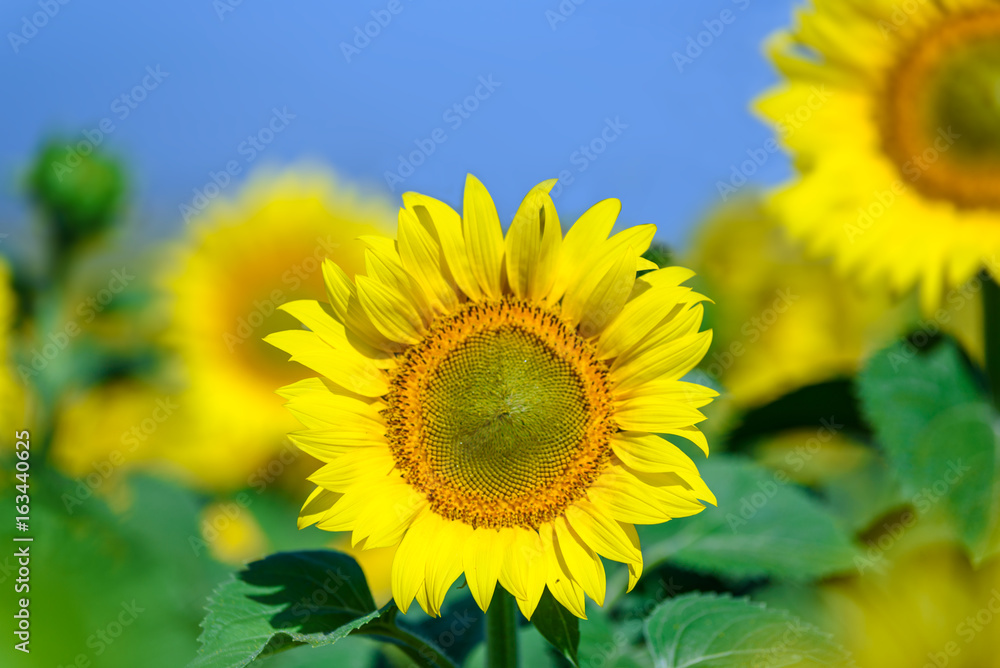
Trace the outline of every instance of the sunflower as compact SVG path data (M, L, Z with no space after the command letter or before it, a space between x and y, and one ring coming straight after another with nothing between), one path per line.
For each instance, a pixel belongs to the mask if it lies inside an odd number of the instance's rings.
M14 334L13 325L15 315L16 299L11 283L11 271L4 259L0 256L0 428L8 435L25 428L24 416L25 392L22 384L17 381L12 363Z
M277 308L283 303L306 298L321 298L325 293L321 264L327 257L335 260L349 276L364 266L364 247L356 238L389 228L393 219L392 209L384 200L364 197L322 171L293 170L278 174L257 174L234 201L216 200L193 222L190 233L162 280L172 302L168 344L178 354L188 390L176 398L180 411L193 427L189 438L179 440L162 455L202 486L222 490L246 486L258 471L274 465L286 433L297 426L272 391L275 385L292 382L308 374L303 368L288 364L281 354L260 340L264 335L292 326L295 321ZM282 456L281 469L289 463Z
M887 285L899 293L918 285L923 312L931 313L939 306L944 288L964 283L984 266L997 275L1000 246L1000 102L996 92L1000 81L1000 3L993 0L896 1L892 0L814 0L813 9L800 12L795 28L772 41L773 59L788 81L760 101L758 107L774 124L792 154L801 176L775 195L775 204L793 235L806 239L814 251L834 257L838 268L855 274L866 287Z
M1000 611L1000 561L993 559L975 570L961 550L946 542L931 542L914 548L882 542L890 545L888 552L877 556L876 566L856 577L832 581L821 586L818 599L820 616L827 628L844 641L860 668L909 668L913 666L948 666L952 668L977 668L1000 667L1000 637L993 628Z
M297 382L279 391L306 429L290 435L294 443L326 464L309 479L318 486L304 504L299 525L352 533L352 542L371 549L399 544L392 566L392 596L404 613L415 597L427 613L438 616L446 591L463 572L478 606L487 610L498 582L515 597L523 614L530 618L545 587L572 613L584 618L584 594L603 604L606 582L602 556L628 565L631 589L641 572L642 559L634 524L658 523L702 511L699 499L716 502L692 462L677 446L654 434L681 436L707 451L706 440L696 426L715 391L679 379L696 365L710 345L711 331L701 331L703 297L680 284L694 273L679 267L659 269L641 257L656 232L653 225L636 226L608 238L621 204L607 199L590 208L563 237L547 180L527 193L504 239L494 202L479 180L467 177L462 216L440 201L414 193L404 194L397 239L367 237L366 272L354 280L332 261L323 263L330 305L302 300L281 307L309 328L268 335L267 340L324 377Z
M865 355L882 346L905 322L905 314L895 309L885 293L862 291L857 285L838 276L825 260L808 259L758 197L743 197L716 210L701 224L690 248L683 258L686 265L697 271L699 280L726 305L713 313L714 346L705 359L705 371L724 384L734 405L745 408L760 405L801 387L854 373Z

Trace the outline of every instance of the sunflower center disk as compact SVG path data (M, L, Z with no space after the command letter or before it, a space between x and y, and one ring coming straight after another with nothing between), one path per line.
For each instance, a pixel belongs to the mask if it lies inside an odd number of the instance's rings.
M556 356L535 336L512 324L472 335L452 351L442 362L428 383L424 415L427 455L433 467L463 487L481 492L484 496L500 499L521 495L551 482L565 469L585 435L588 405L582 383L570 364Z
M533 528L559 514L570 503L581 496L609 459L608 437L613 431L605 366L596 359L588 344L550 314L524 303L500 302L493 304L477 304L437 325L424 341L407 351L390 395L387 416L391 446L405 480L424 492L438 514L477 526L523 526Z
M1000 207L1000 11L991 11L958 16L919 40L916 47L902 60L890 80L884 132L887 150L900 167L904 177L925 194L950 201L963 208Z

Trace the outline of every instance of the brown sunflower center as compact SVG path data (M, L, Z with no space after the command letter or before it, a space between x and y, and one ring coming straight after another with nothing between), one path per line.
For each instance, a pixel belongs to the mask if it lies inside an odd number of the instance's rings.
M944 21L919 38L901 60L887 81L886 104L882 120L882 132L886 152L896 163L904 177L926 196L949 201L963 208L991 207L1000 209L1000 10L989 10L958 15Z
M437 514L478 527L522 526L533 528L556 517L569 504L581 497L610 459L609 435L617 430L611 418L611 398L606 364L597 359L590 345L550 312L519 301L468 304L460 312L436 324L423 341L407 350L393 382L385 415L393 454L405 480L426 495Z

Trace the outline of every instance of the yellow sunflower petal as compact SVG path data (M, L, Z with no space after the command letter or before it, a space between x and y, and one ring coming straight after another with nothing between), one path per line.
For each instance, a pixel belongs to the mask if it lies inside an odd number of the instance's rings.
M463 561L466 578L470 591L480 608L484 611L488 610L503 564L509 538L509 534L493 529L481 528L473 531L464 545Z
M627 588L627 592L632 591L641 576L643 569L643 559L640 552L637 560L628 562L629 583ZM637 547L639 546L639 538L636 530L633 525L625 523L619 523L622 529L628 537L631 543Z
M561 553L557 547L553 524L544 524L539 527L539 534L546 559L546 586L556 600L572 613L582 619L586 619L584 592L581 586L573 580L570 569Z
M415 516L427 506L427 500L397 475L389 475L390 482L383 482L379 488L379 494L371 496L368 506L360 513L352 535L352 545L356 546L360 541L365 540L365 549L372 549L397 545L407 530Z
M446 204L436 199L415 193L410 192L403 195L404 202L425 225L431 224L435 227L450 272L458 286L466 296L472 299L479 299L482 294L478 281L472 269L470 254L463 231L462 217Z
M463 561L461 557L466 542L473 531L472 527L466 524L441 518L436 524L425 529L430 532L425 538L434 544L434 548L428 553L425 569L425 582L428 608L424 610L432 616L440 616L440 609L447 591L463 571Z
M621 202L616 199L606 199L592 206L576 221L567 233L562 243L562 254L567 260L559 264L556 277L548 300L553 303L563 296L568 286L576 284L581 274L589 267L587 261L591 254L606 241L621 210Z
M617 263L611 266L592 292L586 298L580 316L579 332L585 337L598 336L606 326L617 318L631 293L635 279L637 257L630 246L624 252Z
M567 509L566 517L574 531L599 553L607 558L624 563L641 560L641 553L637 542L633 544L618 522L600 511L597 507L587 500L579 500Z
M553 179L539 184L526 195L520 206L508 231L505 243L505 255L507 276L510 287L516 297L538 301L550 290L555 279L562 237L555 206L548 194L557 180Z
M401 541L392 563L391 584L394 599L400 610L405 614L418 591L424 587L426 563L431 552L438 548L435 542L429 539L428 528L438 526L437 516L428 509L424 509L416 517ZM430 606L421 603L425 609Z
M538 532L516 527L511 529L512 535L499 576L500 583L515 596L522 614L529 620L537 605L545 588L546 574L546 562L544 550Z
M652 348L646 352L631 359L626 363L611 370L611 376L618 392L626 392L630 389L655 379L674 380L678 379L690 371L701 361L711 344L712 334L711 329L697 334L686 336L657 348Z
M325 465L309 476L310 481L326 489L345 492L360 481L371 478L386 477L395 466L395 462L387 448L360 448L348 451L338 457L331 463Z
M341 493L332 491L317 487L310 494L301 509L298 521L298 528L302 529L317 523L343 495Z
M421 317L414 309L412 305L398 293L391 290L384 285L365 276L359 276L356 283L359 297L366 314L378 330L389 339L401 343L411 344L419 342L423 328Z
M373 447L387 448L388 444L384 437L384 428L370 431L345 431L341 429L326 430L310 429L288 434L289 440L299 448L311 456L325 463L331 462L337 457L351 449Z
M457 305L457 297L445 277L440 247L418 220L416 216L405 209L401 209L399 216L399 239L400 255L403 268L416 279L438 313L451 312Z
M492 197L480 181L470 173L466 180L463 204L463 229L469 254L470 266L482 291L490 297L497 298L502 295L501 276L504 251L504 241L500 223Z
M603 606L606 592L606 579L604 567L600 558L572 529L565 517L559 517L553 523L556 543L565 563L575 582L579 584L583 591L599 605Z
M384 395L388 390L387 380L384 373L374 364L359 354L355 356L342 354L331 347L313 332L302 330L289 330L273 333L264 338L265 341L291 355L291 359L323 375L344 388L362 395L372 397Z

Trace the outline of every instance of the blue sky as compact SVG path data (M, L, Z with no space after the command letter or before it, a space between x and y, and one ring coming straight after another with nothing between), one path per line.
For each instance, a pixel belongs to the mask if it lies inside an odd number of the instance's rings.
M15 230L28 215L18 193L19 174L42 138L56 133L77 143L89 136L126 160L134 174L133 214L144 233L163 235L181 228L180 207L232 160L240 166L239 183L251 169L318 159L370 190L393 196L416 189L458 205L465 172L475 172L493 193L502 217L510 219L524 193L539 180L562 176L556 203L568 221L598 199L614 196L623 200L622 224L656 223L660 240L680 244L700 215L720 201L717 184L771 136L747 108L750 101L776 79L760 48L762 39L788 22L792 4L783 0L724 0L614 3L609 0L474 3L413 0L262 2L258 0L179 0L163 3L6 0L0 9L0 78L9 94L0 141L0 221ZM764 185L778 183L789 173L786 157L772 154L751 178ZM674 52L695 56L679 65ZM687 50L699 38L704 46Z

